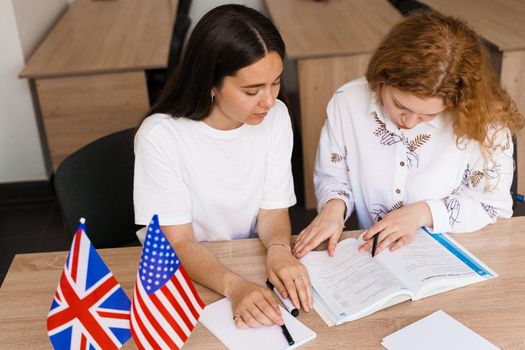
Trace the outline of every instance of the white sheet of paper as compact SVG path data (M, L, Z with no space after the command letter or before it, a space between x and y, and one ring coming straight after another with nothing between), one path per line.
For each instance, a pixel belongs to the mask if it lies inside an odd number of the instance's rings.
M269 327L264 326L260 328L240 329L237 328L232 318L231 304L229 300L225 298L206 306L206 307L201 315L199 321L223 343L227 347L232 350L243 349L260 350L270 350L293 349L315 338L317 334L311 330L281 307L281 312L286 326L295 342L293 346L289 346L282 332L281 327L276 325Z
M474 349L479 350L493 350L500 349L488 341L441 310L439 310L390 335L383 338L382 345L389 350L443 350L441 349L454 350Z

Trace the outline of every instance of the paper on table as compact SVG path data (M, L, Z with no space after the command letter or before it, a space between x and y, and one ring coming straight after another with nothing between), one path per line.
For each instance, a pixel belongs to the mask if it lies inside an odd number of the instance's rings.
M227 347L232 350L249 348L253 350L261 349L268 350L294 349L299 346L315 338L317 334L311 330L281 307L281 311L283 319L296 344L289 346L282 332L281 327L277 326L245 329L237 329L232 318L231 304L228 299L224 298L207 306L201 315L199 321L223 343Z
M500 349L488 341L441 310L439 310L428 316L384 338L383 339L382 345L389 350L418 350L422 349L429 350L462 350L466 349L487 350L493 350Z

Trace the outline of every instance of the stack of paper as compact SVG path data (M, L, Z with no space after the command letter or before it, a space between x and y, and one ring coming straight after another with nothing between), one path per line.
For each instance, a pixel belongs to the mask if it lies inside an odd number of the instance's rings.
M262 327L261 328L239 329L236 327L232 317L231 302L225 298L214 303L207 305L199 320L202 324L216 336L225 346L232 350L236 349L269 350L293 349L315 338L317 334L311 330L281 307L281 313L286 326L295 342L293 346L289 346L283 334L280 326Z
M383 339L382 345L389 350L418 350L422 349L429 350L440 350L444 349L451 350L463 350L467 349L486 350L493 350L500 349L441 310L440 310L384 338Z

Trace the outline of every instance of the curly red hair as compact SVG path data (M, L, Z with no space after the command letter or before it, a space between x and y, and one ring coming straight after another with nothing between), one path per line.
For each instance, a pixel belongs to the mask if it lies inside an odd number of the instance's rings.
M486 150L494 145L488 136L488 131L491 126L499 128L507 127L514 136L524 126L524 118L517 110L515 104L497 80L491 67L489 55L480 36L461 20L433 12L418 12L410 15L391 29L372 56L366 75L371 88L380 96L380 88L385 85L392 86L420 97L442 97L453 119L453 130L458 141L465 137L478 141Z

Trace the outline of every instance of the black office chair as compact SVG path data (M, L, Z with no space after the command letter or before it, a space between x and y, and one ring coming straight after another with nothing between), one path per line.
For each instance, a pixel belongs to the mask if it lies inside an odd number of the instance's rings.
M96 248L116 247L120 246L138 244L135 232L139 227L134 224L133 189L134 154L134 129L127 129L103 137L85 146L68 157L61 163L56 172L54 179L55 189L61 209L65 228L69 234L73 234L81 217L86 217L87 235Z
M175 69L179 61L182 51L187 32L190 26L191 22L189 15L186 12L178 10L176 21L173 29L170 47L167 67L164 69L154 69L146 71L146 74L148 89L150 105L155 104L169 76ZM178 7L185 3L181 2Z
M188 14L191 6L192 0L179 0L177 11L177 13L183 13Z
M517 188L518 177L517 166L517 159L518 161L517 154L517 141L515 137L514 138L513 136L512 141L514 145L514 151L513 155L514 165L513 179L510 190L511 192L513 203L512 209L516 211L517 203L517 195L518 197Z
M411 13L417 11L427 11L432 9L427 5L415 0L389 0L389 1L403 16L407 16Z

